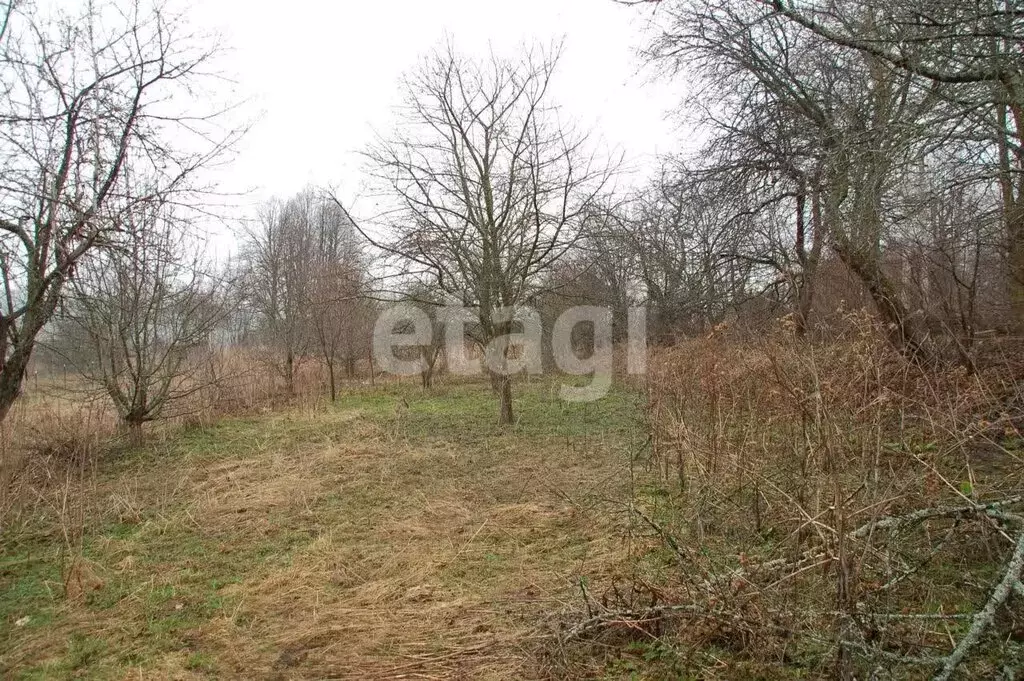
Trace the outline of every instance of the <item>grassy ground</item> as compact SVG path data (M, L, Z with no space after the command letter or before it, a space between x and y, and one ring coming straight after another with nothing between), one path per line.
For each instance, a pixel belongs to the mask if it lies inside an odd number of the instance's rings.
M562 403L550 383L532 383L518 389L519 425L507 431L495 426L496 403L485 384L441 386L430 393L402 384L346 395L335 405L223 421L212 427L184 431L166 441L109 455L96 470L42 492L34 509L3 530L0 558L0 669L11 678L517 678L539 674L534 642L551 625L550 614L579 601L579 577L614 573L626 553L612 515L589 512L586 499L625 497L630 480L628 451L638 441L635 396L620 392L591 405Z

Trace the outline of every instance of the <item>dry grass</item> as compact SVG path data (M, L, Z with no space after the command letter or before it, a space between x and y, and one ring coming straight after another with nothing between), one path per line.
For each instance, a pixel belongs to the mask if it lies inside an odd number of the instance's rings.
M735 341L722 332L663 351L650 364L648 417L654 442L650 465L660 483L636 493L634 515L646 542L629 582L595 585L594 591L617 587L607 603L593 603L574 641L560 652L567 674L589 667L595 673L642 674L644 678L930 678L965 634L1005 571L1020 528L1001 524L977 509L986 502L1020 495L1024 486L1019 359L991 363L973 376L958 368L915 367L893 352L867 317L854 314L846 337L822 346L798 342L785 329L756 341ZM1024 614L1015 595L971 652L961 674L989 679L1024 665ZM875 529L880 519L944 506L971 510Z
M1019 356L991 351L976 375L954 368L916 367L891 351L869 319L854 314L845 321L846 336L825 344L796 343L785 328L754 342L719 333L660 352L651 360L645 413L625 391L596 404L562 404L551 381L523 382L517 402L521 422L510 431L495 427L495 403L485 384L452 381L427 394L405 382L381 382L373 389L351 385L337 406L325 403L315 367L302 367L303 395L281 397L281 385L238 355L214 392L200 392L203 417L173 422L143 447L115 447L90 435L59 451L106 451L107 459L49 456L90 463L39 468L3 531L0 668L15 678L836 678L928 678L968 631L1007 566L1022 502L1006 505L1003 520L978 510L986 503L1024 493L1024 445ZM993 677L1024 665L1024 615L1017 595L1002 603L960 669L965 676ZM110 431L108 417L41 403L76 436ZM885 527L880 521L925 509L961 507L968 510Z
M552 634L552 614L575 609L580 576L612 577L627 563L616 516L605 516L587 499L628 497L628 445L633 435L631 398L617 394L604 404L567 406L557 402L548 386L538 383L522 388L523 425L508 433L493 427L495 405L485 385L444 386L430 396L400 384L346 397L338 407L320 405L188 430L104 464L96 474L72 481L64 494L76 510L60 513L58 504L35 504L32 522L4 535L1 667L14 678L526 678L549 674L537 652ZM75 566L69 569L61 528L77 518L81 523Z
M65 482L69 475L81 476L95 465L96 454L108 446L117 429L115 416L106 405L98 401L81 399L69 391L64 381L39 382L34 381L0 426L0 526L5 528L20 521L21 511L52 486Z
M130 439L119 422L113 406L101 388L72 373L33 370L25 383L23 393L0 428L0 527L18 523L21 510L55 484L63 484L69 476L81 476L85 469L94 469L101 454L120 451ZM265 415L281 409L316 410L325 404L326 376L321 363L310 357L298 362L291 393L284 381L256 351L228 347L203 358L182 387L186 398L172 402L155 422L146 425L145 438L158 441L175 438L182 429L209 426L226 417L258 414Z

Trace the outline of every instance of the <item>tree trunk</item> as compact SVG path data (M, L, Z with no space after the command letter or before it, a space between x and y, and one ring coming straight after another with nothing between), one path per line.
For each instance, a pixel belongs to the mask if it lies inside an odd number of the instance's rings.
M20 394L23 380L27 369L34 343L24 342L15 346L14 350L4 363L1 357L2 366L0 368L0 424L4 421L14 403Z
M892 282L882 269L877 259L852 252L851 249L837 245L836 250L840 258L865 285L885 325L890 341L896 349L912 360L925 363L929 362L933 359L925 344L926 334L919 321L910 315L901 301Z
M432 387L433 376L437 355L435 348L429 347L421 347L421 362L422 366L421 373L421 378L422 388L425 390Z
M499 376L499 418L498 423L502 426L512 425L514 422L514 418L512 398L512 378L509 376Z
M890 342L900 352L910 360L927 364L934 359L925 344L927 335L919 319L912 317L901 300L894 284L882 268L881 251L882 226L880 197L886 168L884 159L873 158L875 165L862 172L856 179L857 192L851 217L842 217L839 207L849 197L850 183L850 170L845 167L834 168L828 186L827 195L823 197L824 225L832 239L833 247L840 259L865 286L878 311Z
M1019 178L1019 159L1017 164L1012 162L1008 134L1008 107L1013 112L1019 135L1019 126L1022 122L1020 113L1021 107L1009 107L1002 103L997 106L997 122L1002 133L998 137L999 175L1008 260L1007 284L1010 312L1010 329L1019 330L1024 324L1024 178Z
M801 269L796 285L796 321L795 334L799 339L805 336L809 326L811 308L813 301L813 278L809 271L806 247L806 192L802 186L796 197L796 238L795 249Z
M137 444L142 442L143 438L143 426L144 420L133 413L130 413L124 417L123 421L129 440L133 444Z
M1009 269L1008 276L1011 322L1010 327L1019 332L1024 326L1024 197L1018 197L1012 203L1004 207L1008 244L1008 253Z
M139 443L143 440L142 429L142 424L138 422L131 422L127 424L128 426L129 437L132 443Z
M824 239L820 189L814 187L811 197L811 248L809 253L806 248L805 210L806 194L802 192L797 198L797 253L801 268L801 273L797 288L796 315L796 324L795 333L797 337L804 337L814 327L811 318L816 287L816 274Z
M798 338L804 338L813 326L811 316L813 307L814 289L814 281L813 274L805 270L801 275L801 280L798 286L795 334Z
M291 349L289 348L286 355L286 375L287 387L289 396L295 396L294 366L294 355Z
M27 311L22 325L12 341L11 329L18 327L8 318L2 328L4 335L0 343L3 353L0 357L0 424L4 421L14 403L20 394L22 386L35 345L35 340L47 320L52 317L56 308L57 295L62 288L59 284L51 293L46 302L40 303L40 308ZM29 298L38 284L33 285L30 278Z
M426 350L422 351L421 359L423 363L421 371L421 383L424 390L431 388L432 384L433 365L429 360Z
M326 359L329 376L330 398L332 403L336 401L336 385L334 361L332 357Z
M485 354L494 353L487 360L492 389L497 395L499 399L499 414L498 423L502 426L514 424L514 417L512 401L512 378L508 373L508 358L510 350L509 335L512 331L511 323L504 322L496 326L492 341L498 341L498 345L493 347L491 343L484 344Z

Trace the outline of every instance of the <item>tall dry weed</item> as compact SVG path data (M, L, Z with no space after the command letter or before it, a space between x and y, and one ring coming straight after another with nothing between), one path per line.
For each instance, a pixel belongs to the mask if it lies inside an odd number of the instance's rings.
M971 673L991 673L999 639L1015 632L1014 618L983 627L985 634L970 642L966 627L992 595L993 575L1002 576L1012 547L1024 481L1020 369L1003 355L970 371L958 366L919 366L894 351L870 315L847 314L842 336L825 344L797 340L786 324L759 338L736 338L726 329L655 352L649 364L647 417L651 433L650 467L659 481L656 490L642 490L634 502L635 521L649 542L625 593L645 592L649 596L620 604L623 618L609 605L595 621L605 630L625 624L685 651L724 650L752 664L784 663L811 670L815 676L852 678L882 667L899 677L948 664L952 641L969 641ZM661 629L683 619L687 625Z

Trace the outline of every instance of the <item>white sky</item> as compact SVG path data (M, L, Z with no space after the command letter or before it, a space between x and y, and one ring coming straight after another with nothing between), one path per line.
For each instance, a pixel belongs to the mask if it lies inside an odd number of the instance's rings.
M565 39L565 51L553 88L553 101L608 146L622 151L639 176L654 168L654 155L679 149L683 140L666 113L678 104L681 87L653 81L635 53L644 41L646 18L643 10L619 5L609 0L521 0L502 3L484 0L290 0L207 0L193 5L192 18L197 27L219 31L231 52L221 59L221 67L238 81L238 94L251 100L250 111L262 113L223 180L226 191L254 190L242 202L242 211L268 196L286 196L309 184L335 186L359 219L363 161L359 154L376 130L387 133L391 127L391 110L400 100L399 79L422 56L449 36L458 50L469 56L485 56L490 48L506 54L525 42Z

